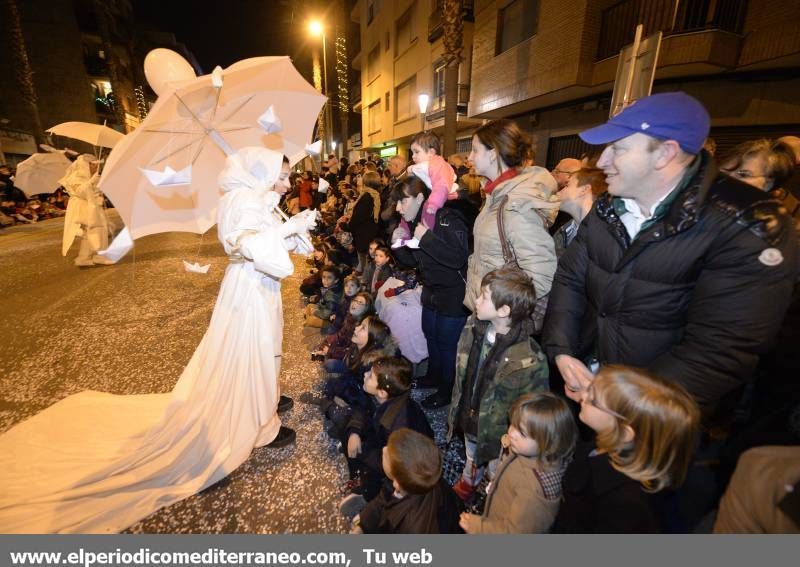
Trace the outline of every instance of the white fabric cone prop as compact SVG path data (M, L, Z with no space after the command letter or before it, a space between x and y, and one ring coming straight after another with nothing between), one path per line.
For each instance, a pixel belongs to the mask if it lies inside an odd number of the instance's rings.
M266 132L270 134L279 132L282 128L281 122L272 105L270 105L266 111L259 117L257 121L260 127Z

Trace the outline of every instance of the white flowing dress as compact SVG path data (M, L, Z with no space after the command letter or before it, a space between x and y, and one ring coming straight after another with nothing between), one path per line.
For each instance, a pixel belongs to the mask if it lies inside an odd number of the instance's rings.
M281 425L277 414L279 366L282 336L282 310L279 280L294 271L287 251L299 244L294 237L283 238L277 230L281 223L270 214L277 197L275 193L238 188L223 195L218 211L218 234L232 262L226 269L209 327L171 394L121 396L91 391L69 396L0 436L0 533L116 533L163 507L196 493L226 476L247 459L253 448L273 441Z

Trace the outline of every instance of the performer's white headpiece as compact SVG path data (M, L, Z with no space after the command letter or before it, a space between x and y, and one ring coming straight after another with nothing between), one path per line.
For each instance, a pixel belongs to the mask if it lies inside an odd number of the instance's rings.
M59 184L65 187L72 184L81 184L90 180L93 174L91 171L91 164L100 164L99 160L92 154L80 154L75 160L67 169L63 178L59 179Z
M226 164L218 179L219 186L224 193L241 188L247 188L259 192L271 189L276 183L281 172L283 160L283 154L263 147L244 147L226 159Z

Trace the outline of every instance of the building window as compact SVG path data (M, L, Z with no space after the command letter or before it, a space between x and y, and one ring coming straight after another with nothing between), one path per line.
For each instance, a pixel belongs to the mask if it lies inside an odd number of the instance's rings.
M436 111L444 108L445 102L445 79L446 67L443 60L438 60L433 65L433 81L432 98L430 108L431 111Z
M395 88L395 121L400 122L414 117L418 114L419 109L416 97L416 74Z
M538 0L513 0L498 12L496 47L496 54L499 54L533 36L536 32L538 24L538 18L539 4Z
M375 6L376 0L368 0L367 7L367 25L370 25L374 19L376 8Z
M371 82L380 75L380 46L376 45L369 53L367 63L367 83Z
M416 3L413 3L397 21L396 25L395 56L402 54L416 39L415 19Z
M380 131L381 127L380 116L380 98L369 105L367 115L367 130L370 135Z
M389 112L390 110L390 92L386 90L385 95L385 109L384 107L385 112Z

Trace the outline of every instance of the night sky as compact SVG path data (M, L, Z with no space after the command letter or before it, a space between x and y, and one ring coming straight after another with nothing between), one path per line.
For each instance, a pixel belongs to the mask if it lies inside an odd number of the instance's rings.
M217 65L224 67L244 58L268 55L290 55L300 70L305 72L310 54L306 22L314 10L313 3L299 0L235 0L231 1L181 0L135 0L133 4L135 16L139 24L145 27L174 33L178 42L184 43L198 60L204 73L209 73Z

